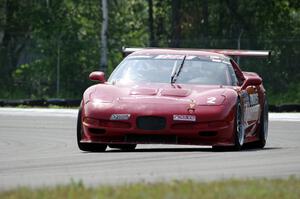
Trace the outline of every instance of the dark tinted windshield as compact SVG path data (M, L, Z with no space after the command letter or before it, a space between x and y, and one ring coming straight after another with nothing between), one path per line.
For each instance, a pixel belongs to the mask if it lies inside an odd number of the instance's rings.
M154 55L152 56L135 56L127 57L115 70L110 77L108 81L112 83L116 83L120 82L124 83L129 82L143 82L166 83L171 83L171 77L174 67L178 68L183 61L184 55ZM217 57L186 56L183 66L177 78L176 83L187 84L219 85L233 85L235 80L233 78L232 69L230 63L223 58Z

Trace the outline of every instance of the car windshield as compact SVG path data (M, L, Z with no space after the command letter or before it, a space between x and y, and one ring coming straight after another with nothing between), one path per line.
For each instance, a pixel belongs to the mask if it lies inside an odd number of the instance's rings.
M212 85L234 85L236 80L231 64L223 58L212 56L208 57L176 55L154 55L150 56L130 56L123 60L110 76L108 82L115 84L120 82L125 83L138 83L142 82L165 83L171 83L171 78L175 70L176 79L176 83L181 84L189 84ZM178 74L178 70L182 64L182 68Z

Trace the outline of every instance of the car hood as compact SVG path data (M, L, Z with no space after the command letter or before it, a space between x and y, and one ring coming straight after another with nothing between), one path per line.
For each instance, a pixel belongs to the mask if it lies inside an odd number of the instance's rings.
M232 93L234 88L230 86L204 85L171 84L153 83L146 83L148 84L130 85L122 85L100 84L95 85L91 87L88 97L88 101L96 101L109 103L153 103L168 104L172 103L179 104L194 103L198 105L221 105L225 100L228 93ZM232 92L227 92L230 90Z

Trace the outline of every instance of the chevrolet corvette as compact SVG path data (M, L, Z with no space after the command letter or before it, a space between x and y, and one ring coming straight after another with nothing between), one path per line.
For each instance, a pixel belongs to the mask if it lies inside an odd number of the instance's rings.
M238 65L230 56L251 56L264 57L269 56L269 51L223 50L169 49L152 48L148 49L138 48L127 48L123 50L126 56L106 81L104 72L94 71L89 75L89 79L98 83L86 89L78 112L77 129L77 143L80 150L87 151L105 151L107 146L127 151L135 149L137 144L167 144L206 145L211 146L215 149L222 149L241 150L243 146L249 143L258 148L264 148L268 134L268 104L265 90L263 86L261 77L256 73L242 71Z

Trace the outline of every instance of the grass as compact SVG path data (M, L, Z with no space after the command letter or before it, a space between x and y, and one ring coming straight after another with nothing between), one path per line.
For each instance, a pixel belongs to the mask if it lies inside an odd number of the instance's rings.
M269 104L275 105L290 104L300 104L300 82L293 82L295 83L290 83L286 90L281 92L280 93L277 89L276 91L276 87L271 89L267 89L267 93Z
M153 183L143 183L127 184L114 186L108 185L100 186L93 188L89 187L85 187L83 183L79 182L73 182L68 185L62 186L58 186L51 188L47 187L34 189L24 187L8 191L0 192L0 199L16 199L20 198L27 199L41 198L48 199L71 198L69 199L84 198L89 198L130 199L186 199L190 198L193 199L204 198L211 199L215 198L234 199L294 199L300 198L300 178L291 177L287 179L259 179L237 180L235 179L211 182L198 182L190 180Z

